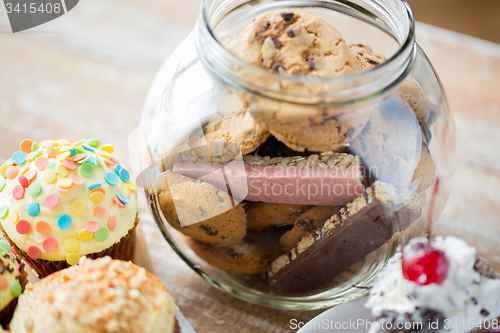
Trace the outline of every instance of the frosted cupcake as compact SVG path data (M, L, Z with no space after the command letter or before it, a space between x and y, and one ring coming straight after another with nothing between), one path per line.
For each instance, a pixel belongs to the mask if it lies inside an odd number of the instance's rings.
M5 328L11 318L17 303L17 299L24 289L27 282L27 275L24 270L24 264L21 263L19 259L11 249L11 247L7 241L0 238L0 261L1 265L0 274L0 324ZM0 332L2 332L1 327Z
M48 333L92 333L131 332L168 333L179 332L175 317L176 307L174 300L157 278L144 269L129 262L114 260L107 257L95 260L82 258L80 265L66 269L51 275L33 286L29 286L20 298L10 326L12 332L21 333L27 332Z
M21 144L21 150L14 153L9 161L0 167L0 220L3 233L19 255L43 277L51 273L78 263L80 256L96 258L108 255L113 258L127 260L131 257L135 241L135 229L138 224L136 187L127 168L111 155L115 149L109 145L103 145L96 139L76 141L68 139L54 141L48 140L40 143L24 140Z

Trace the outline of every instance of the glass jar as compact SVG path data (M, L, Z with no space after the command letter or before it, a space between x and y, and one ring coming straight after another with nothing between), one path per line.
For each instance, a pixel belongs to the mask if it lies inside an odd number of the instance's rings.
M157 224L170 245L193 270L214 286L234 296L253 303L284 309L315 309L328 307L366 295L371 282L398 245L405 244L409 238L424 235L433 185L439 176L440 184L432 214L433 222L438 219L448 197L455 165L454 121L442 86L430 62L415 41L413 16L407 3L400 0L276 1L204 0L196 27L162 66L148 95L140 128L130 138L134 158L141 161L138 183L142 184ZM258 26L264 12L283 24L309 13L335 26L344 38L352 61L370 68L336 76L300 75L279 63L265 68L242 59L241 53L250 50L253 36L244 28L251 24L264 31L273 25ZM312 56L305 60L311 73L325 64ZM276 50L284 46L282 42L271 39ZM249 38L236 39L245 30ZM294 30L285 39L299 33Z

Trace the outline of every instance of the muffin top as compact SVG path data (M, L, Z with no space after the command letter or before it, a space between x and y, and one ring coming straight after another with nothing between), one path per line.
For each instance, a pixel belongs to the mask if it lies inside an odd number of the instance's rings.
M14 153L9 161L0 167L0 220L5 233L15 245L33 259L42 259L54 261L66 261L70 264L76 264L81 256L91 253L98 253L116 243L133 228L137 213L137 202L136 187L128 170L112 156L114 149L110 144L102 146L100 141L95 139L75 141L68 139L54 141L49 140L38 143L25 140L21 143L21 150Z
M21 295L22 289L22 279L21 274L22 270L21 265L19 260L13 252L9 243L0 237L0 261L2 267L0 271L0 311L6 307L13 300Z
M60 333L58 332L88 333L127 332L170 333L174 331L176 306L174 300L157 278L144 269L129 262L116 260L106 257L95 260L82 258L79 265L52 274L33 286L29 286L20 298L10 326L12 332Z

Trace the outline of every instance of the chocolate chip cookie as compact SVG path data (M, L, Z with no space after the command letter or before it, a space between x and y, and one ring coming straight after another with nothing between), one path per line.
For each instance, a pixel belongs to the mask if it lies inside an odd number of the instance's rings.
M247 215L248 229L251 230L261 231L269 226L280 226L293 224L296 218L305 211L311 208L313 206L305 205L283 204L260 202L256 202L254 203L245 203L244 207Z
M270 134L263 125L256 122L245 108L236 111L217 114L209 120L202 130L194 132L190 137L188 143L192 150L198 155L210 161L226 162L235 158L241 153L245 155L253 151L268 139Z
M211 244L215 246L226 246L238 243L246 236L247 224L245 210L239 205L225 192L208 183L168 171L163 174L164 188L159 195L160 206L165 217L170 225L184 234L204 243Z
M313 77L325 77L343 75L354 72L354 60L341 34L332 26L321 18L305 13L279 12L271 12L257 18L242 32L238 38L231 43L229 49L238 56L249 63L258 65L269 69L275 72L292 75L305 75Z
M379 55L375 55L371 47L367 45L361 44L353 44L349 47L353 56L356 60L354 67L355 71L360 71L368 69L380 64L386 60L385 56Z
M193 239L188 239L187 243L198 256L209 264L216 267L231 273L240 274L256 274L266 272L268 268L268 264L284 252L279 244L279 234L273 232L271 233L252 233L236 244L224 247L216 247L202 243Z

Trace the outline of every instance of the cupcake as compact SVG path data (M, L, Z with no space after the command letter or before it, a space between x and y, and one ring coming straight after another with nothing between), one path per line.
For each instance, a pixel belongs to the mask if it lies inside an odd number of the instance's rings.
M457 333L472 332L483 332L500 327L500 280L489 264L478 257L476 249L460 239L452 236L442 237L438 235L432 243L425 238L413 238L401 253L397 253L378 276L366 305L371 310L374 320L368 333L429 332L453 332Z
M175 318L176 306L174 300L157 278L142 268L131 263L107 257L95 260L81 258L80 265L56 272L33 286L29 286L21 297L10 326L12 332L21 333L27 332L48 333L96 333L127 332L170 333L179 331Z
M103 145L96 139L76 141L68 139L54 141L50 140L39 143L25 140L21 143L21 150L14 153L9 161L0 167L0 220L3 233L19 255L43 277L54 272L76 264L81 256L96 258L108 255L115 259L127 260L131 257L135 242L135 229L138 223L136 186L132 180L129 171L112 155L114 148L109 145Z
M16 254L12 251L11 247L7 241L0 238L0 259L2 268L0 272L0 332L2 332L2 326L4 327L8 324L17 305L17 299L24 289L27 282L27 275L23 268L25 268Z

